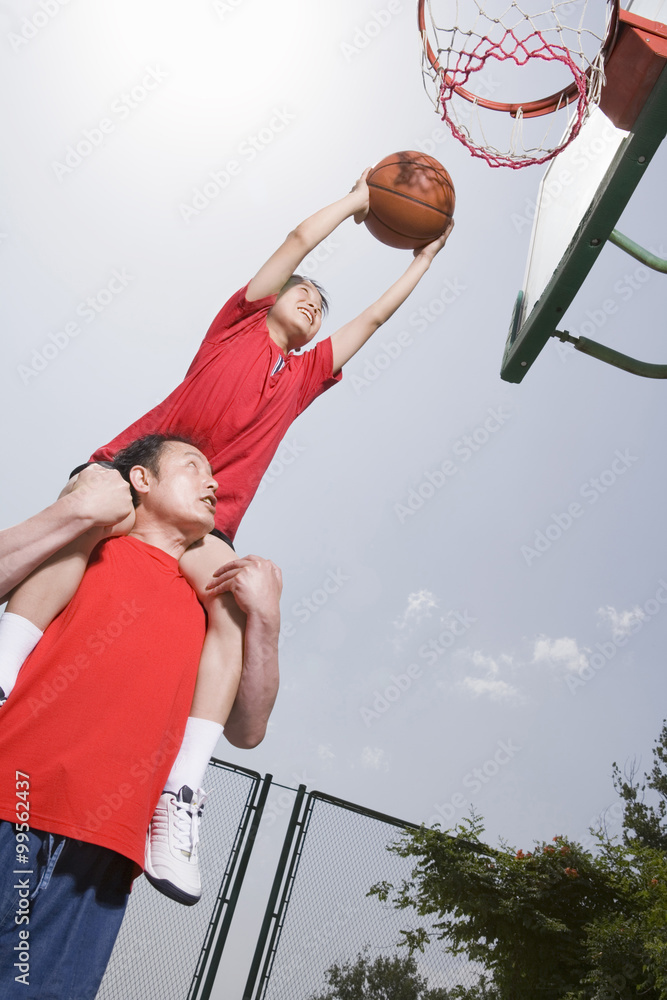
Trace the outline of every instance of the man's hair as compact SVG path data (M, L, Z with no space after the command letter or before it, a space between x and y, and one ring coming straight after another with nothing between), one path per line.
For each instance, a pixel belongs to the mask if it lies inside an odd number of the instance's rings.
M150 434L132 442L114 456L112 464L130 485L132 500L136 508L140 503L140 497L131 484L129 475L132 468L138 466L146 468L159 480L160 459L165 446L172 442L178 442L190 445L200 450L197 444L189 438L174 435Z
M278 298L290 288L305 282L313 285L320 295L322 303L322 316L326 316L329 310L329 301L326 293L324 289L318 282L307 276L294 273L287 281L280 290Z

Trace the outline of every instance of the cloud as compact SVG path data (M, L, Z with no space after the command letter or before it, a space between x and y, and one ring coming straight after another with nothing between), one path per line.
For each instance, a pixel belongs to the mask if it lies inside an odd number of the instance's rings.
M581 675L583 671L591 672L590 657L594 655L590 647L580 645L575 638L564 636L555 639L543 634L525 641L520 652L491 654L466 648L454 651L448 660L439 665L437 684L443 690L455 689L473 698L487 698L493 701L518 704L525 703L528 697L538 697L546 679L544 672L533 668L545 665L555 679L571 684L573 675ZM648 615L639 607L619 612L609 606L598 610L598 617L609 626L615 643L637 631Z
M598 608L598 616L609 624L611 628L612 638L615 640L621 639L638 630L639 625L647 618L646 614L638 605L631 609L619 612L612 606Z
M476 697L488 696L495 701L512 701L516 702L522 700L522 696L517 688L501 680L496 680L489 678L481 678L466 676L459 684L459 688Z
M567 673L579 671L588 665L588 659L585 651L580 649L576 640L568 637L563 637L553 640L543 635L535 640L532 660L533 664L546 664L557 669L564 669Z
M388 770L388 764L384 758L384 751L380 748L363 747L361 755L361 763L364 768L376 770Z
M438 604L436 596L425 588L419 591L410 593L407 600L407 605L404 611L393 623L395 629L397 633L392 639L392 643L396 651L400 651L414 627L419 625L424 620L432 617L433 610L437 608Z
M507 654L501 654L496 659L477 650L473 651L465 650L463 656L469 666L476 670L477 674L467 674L458 683L457 688L474 697L488 697L492 700L518 703L524 700L519 688L500 677L501 672L513 670L513 658Z
M319 744L316 751L318 757L323 760L334 759L335 755L333 752L330 744Z
M426 618L431 617L432 610L437 607L437 600L434 594L424 588L417 592L409 593L408 598L407 607L401 616L395 620L394 624L397 629L401 630L419 623Z

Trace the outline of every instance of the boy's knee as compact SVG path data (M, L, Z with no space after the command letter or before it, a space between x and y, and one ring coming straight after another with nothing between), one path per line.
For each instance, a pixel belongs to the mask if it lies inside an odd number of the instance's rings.
M210 534L199 541L190 546L182 556L179 562L179 569L184 577L197 593L200 600L207 596L205 590L206 586L210 581L215 570L236 558L236 554L233 549L219 538Z
M124 536L130 533L134 526L136 518L136 513L133 508L128 515L121 521L105 529L111 537Z

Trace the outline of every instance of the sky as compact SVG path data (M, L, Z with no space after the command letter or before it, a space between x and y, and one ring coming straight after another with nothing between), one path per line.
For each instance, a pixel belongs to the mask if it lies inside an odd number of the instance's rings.
M402 0L196 0L0 3L4 146L0 232L4 363L1 370L6 477L0 525L14 524L52 502L72 467L167 395L180 380L214 316L229 296L246 282L300 220L346 193L364 168L397 150L421 149L445 163L457 193L456 230L410 299L345 368L344 380L317 401L291 426L238 532L235 548L269 557L284 571L281 689L265 741L254 751L238 752L221 740L218 757L414 822L456 824L472 806L485 817L487 840L524 847L561 833L585 841L592 821L606 811L610 829L620 829L620 808L611 780L612 761L647 768L665 713L664 648L667 619L667 558L664 527L664 384L619 372L552 340L519 386L500 381L499 370L513 305L522 282L542 168L493 170L448 135L423 90L413 4ZM664 362L664 279L608 244L561 325L648 361ZM333 304L322 335L332 332L378 297L409 265L410 252L387 249L349 219L303 265L324 286ZM661 148L617 226L633 240L667 257L662 191L667 152ZM261 920L270 865L288 809L277 788L270 799L260 864L238 913L245 940ZM247 975L242 946L228 977Z

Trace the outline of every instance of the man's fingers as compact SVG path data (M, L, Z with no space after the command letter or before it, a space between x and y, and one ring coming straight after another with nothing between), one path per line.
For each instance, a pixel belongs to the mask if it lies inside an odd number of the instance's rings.
M213 576L218 576L232 569L236 569L243 565L245 566L247 557L233 559L223 564L213 572Z
M212 581L206 586L205 590L210 597L214 597L230 591L229 583L226 582L220 583Z
M210 591L215 587L223 586L227 589L232 580L238 575L242 567L234 568L230 569L228 565L216 570L208 584L206 585L205 590Z
M269 560L253 555L249 555L224 564L213 572L212 577L204 589L210 594L226 592L233 589L233 585L239 581L240 574L245 571L246 576L240 579L247 579L247 573L254 570L258 573L271 573L277 581L279 587L282 588L282 574L279 568ZM250 581L254 578L257 582L262 578L250 576Z
M264 562L269 562L261 557L250 554L246 556L231 560L220 567L213 572L213 576L216 577L220 576L230 570L234 570L254 564L260 564Z
M236 559L224 564L213 572L211 581L207 585L205 589L209 592L215 587L223 583L225 584L225 589L228 589L228 585L242 570L247 568L253 564L253 560L258 557L249 556Z

